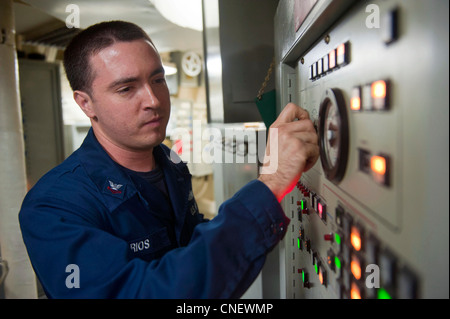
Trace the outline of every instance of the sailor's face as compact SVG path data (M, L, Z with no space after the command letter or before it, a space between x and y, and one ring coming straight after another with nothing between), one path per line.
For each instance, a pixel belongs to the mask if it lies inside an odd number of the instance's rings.
M102 50L97 54L91 57L90 61L94 76L91 90L92 94L92 124L96 134L101 134L115 145L128 150L148 150L161 143L164 139L170 112L170 97L160 56L152 44L143 40L138 40L129 42L118 42Z

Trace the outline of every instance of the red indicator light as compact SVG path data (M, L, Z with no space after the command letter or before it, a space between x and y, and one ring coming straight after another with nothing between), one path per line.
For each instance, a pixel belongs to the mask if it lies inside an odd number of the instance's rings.
M317 204L317 212L319 216L322 220L326 220L326 205L319 202Z

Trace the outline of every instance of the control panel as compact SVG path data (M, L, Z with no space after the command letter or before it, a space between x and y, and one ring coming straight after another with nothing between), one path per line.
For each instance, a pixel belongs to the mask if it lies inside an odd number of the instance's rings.
M448 197L449 174L448 19L449 1L397 0L372 1L330 0L281 0L275 18L278 104L280 108L292 101L308 111L319 136L320 158L311 170L304 173L293 191L284 198L282 205L292 224L279 250L281 288L280 298L401 298L449 298L449 214Z

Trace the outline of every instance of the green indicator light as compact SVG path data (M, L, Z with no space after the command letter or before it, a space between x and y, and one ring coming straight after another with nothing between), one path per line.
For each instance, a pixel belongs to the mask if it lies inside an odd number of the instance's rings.
M304 200L301 200L301 209L304 210Z
M318 275L319 271L317 263L314 265L316 273L317 273Z
M390 295L385 289L381 288L379 290L378 288L377 294L377 298L380 299L392 299L392 297Z
M335 265L339 270L341 267L341 263L340 259L336 256L335 257Z
M305 282L305 273L306 272L302 271L302 281Z
M335 233L335 241L339 246L341 243L341 238L339 234Z
M299 251L301 248L301 240L299 236L297 239L297 244Z

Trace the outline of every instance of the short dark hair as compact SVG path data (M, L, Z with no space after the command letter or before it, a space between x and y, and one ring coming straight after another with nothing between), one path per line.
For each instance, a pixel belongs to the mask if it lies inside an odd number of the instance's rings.
M123 21L108 21L93 25L82 31L74 37L66 48L64 54L64 67L70 84L73 91L77 90L84 91L90 94L92 85L95 75L89 61L91 56L112 45L117 42L130 42L136 40L146 40L153 44L150 38L144 30L138 26L132 23Z

